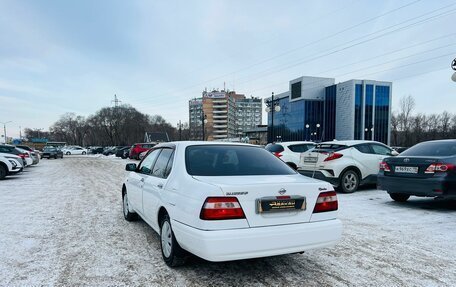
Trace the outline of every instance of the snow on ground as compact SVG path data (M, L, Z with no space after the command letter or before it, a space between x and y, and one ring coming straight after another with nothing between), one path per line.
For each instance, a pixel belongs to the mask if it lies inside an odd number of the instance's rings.
M126 160L100 156L73 156L62 159L42 160L38 165L26 169L22 174L0 181L0 286L46 285L149 285L200 286L208 285L265 286L456 286L456 202L415 198L404 204L392 202L385 192L366 189L350 195L339 194L340 206L340 217L344 224L343 240L334 248L310 251L305 253L223 263L212 263L193 257L187 265L177 269L170 269L162 262L158 235L142 221L131 223L125 221L122 216L120 191Z

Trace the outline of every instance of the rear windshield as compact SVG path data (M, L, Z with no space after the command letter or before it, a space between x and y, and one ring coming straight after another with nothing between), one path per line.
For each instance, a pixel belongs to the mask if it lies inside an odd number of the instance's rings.
M434 156L439 157L452 156L456 156L456 141L441 141L439 142L424 142L416 145L412 147L401 153L401 156Z
M283 146L278 144L269 144L264 148L268 151L272 153L273 152L277 153L278 152L283 152L284 150Z
M51 147L44 147L43 151L55 151L58 149Z
M305 152L314 147L314 145L312 144L297 144L293 145L289 145L288 148L292 151L298 153L300 153Z
M191 146L186 148L186 153L185 157L187 170L188 174L196 176L238 176L261 175L289 175L297 173L282 161L264 149L256 147L229 145L202 145L200 146Z

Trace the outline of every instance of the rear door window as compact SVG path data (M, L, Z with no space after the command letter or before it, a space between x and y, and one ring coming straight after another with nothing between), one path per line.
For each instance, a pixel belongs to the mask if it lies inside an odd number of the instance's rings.
M373 152L371 148L368 144L360 144L353 147L358 150L360 152L366 154L372 154Z
M382 155L390 155L392 150L385 146L377 144L370 144L375 154Z

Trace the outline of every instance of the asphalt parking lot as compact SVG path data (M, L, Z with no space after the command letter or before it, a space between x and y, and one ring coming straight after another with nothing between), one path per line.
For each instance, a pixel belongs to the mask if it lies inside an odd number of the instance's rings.
M344 225L343 239L338 245L330 249L310 251L306 253L214 264L194 257L182 268L171 269L162 261L158 235L141 220L133 223L126 222L122 217L120 190L122 181L125 175L124 166L127 161L110 157L73 156L58 160L42 160L39 165L30 167L18 176L12 176L0 182L0 286L46 285L117 285L204 286L208 285L265 286L456 286L456 251L454 244L456 237L456 202L428 199L412 198L405 204L394 203L385 192L367 188L353 194L339 194L340 217Z

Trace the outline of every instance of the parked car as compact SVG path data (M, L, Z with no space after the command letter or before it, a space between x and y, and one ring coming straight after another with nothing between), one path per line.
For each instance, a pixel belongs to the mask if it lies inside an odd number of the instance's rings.
M391 148L399 153L399 154L403 152L409 148L406 147L391 147Z
M79 146L73 146L71 147L62 149L62 152L66 155L86 155L87 153L87 149L83 148Z
M91 147L90 149L90 153L93 154L99 154L103 153L104 150L103 147Z
M290 166L296 170L300 163L300 157L301 153L305 152L315 147L316 144L312 142L302 141L297 141L293 142L285 142L271 143L266 145L265 149L272 153L281 159L285 162Z
M146 156L149 151L143 151L145 152L141 152L139 155L139 160L141 160Z
M347 193L355 192L361 184L376 183L380 162L386 157L399 154L398 153L382 143L373 141L355 140L349 141L335 141L320 143L313 150L301 154L300 166L298 170L301 174L323 180L329 182L336 187L342 192Z
M24 167L29 166L33 164L33 160L30 156L30 154L23 150L21 150L11 145L0 145L0 153L4 153L17 155L17 156L21 157L22 161L22 166Z
M29 156L28 158L32 161L27 163L29 165L36 165L39 161L38 157L35 152L33 152L17 147L16 147L19 151L25 154L28 154Z
M338 202L336 193L330 184L302 176L263 148L245 144L196 142L176 142L160 144L154 147L138 166L134 163L126 165L126 170L130 172L122 185L123 214L127 221L135 220L139 215L159 234L163 259L170 266L177 266L184 263L188 252L210 261L225 261L270 256L300 252L311 249L332 246L341 238L342 226L337 217Z
M115 155L117 156L116 154L119 149L128 148L130 147L120 146L113 146L115 147L111 147L103 152L103 154L107 156L111 155Z
M403 202L407 201L410 196L456 198L456 139L450 140L441 140L422 142L408 149L396 157L389 157L384 159L380 166L380 171L378 177L378 189L382 189L387 191L392 199L396 201Z
M153 147L154 147L155 144L151 143L136 143L131 147L129 155L130 160L131 159L139 159L139 154L145 151L147 151Z
M48 159L52 158L56 159L59 158L63 158L63 151L55 147L50 146L46 146L43 150L43 154L42 154L41 158L48 158Z
M0 156L0 180L4 179L6 176L15 174L21 172L23 167L20 162L21 161L20 157L10 154L1 153Z
M128 148L123 151L123 153L122 158L124 159L128 158L130 153L131 147Z
M115 154L117 158L118 157L124 158L128 157L128 153L125 157L125 153L128 152L129 152L130 146L124 146L126 147L121 147L117 149Z
M40 157L40 152L37 150L33 149L30 147L26 145L16 145L16 147L24 150L28 151L33 160L33 165L35 165L39 163Z

